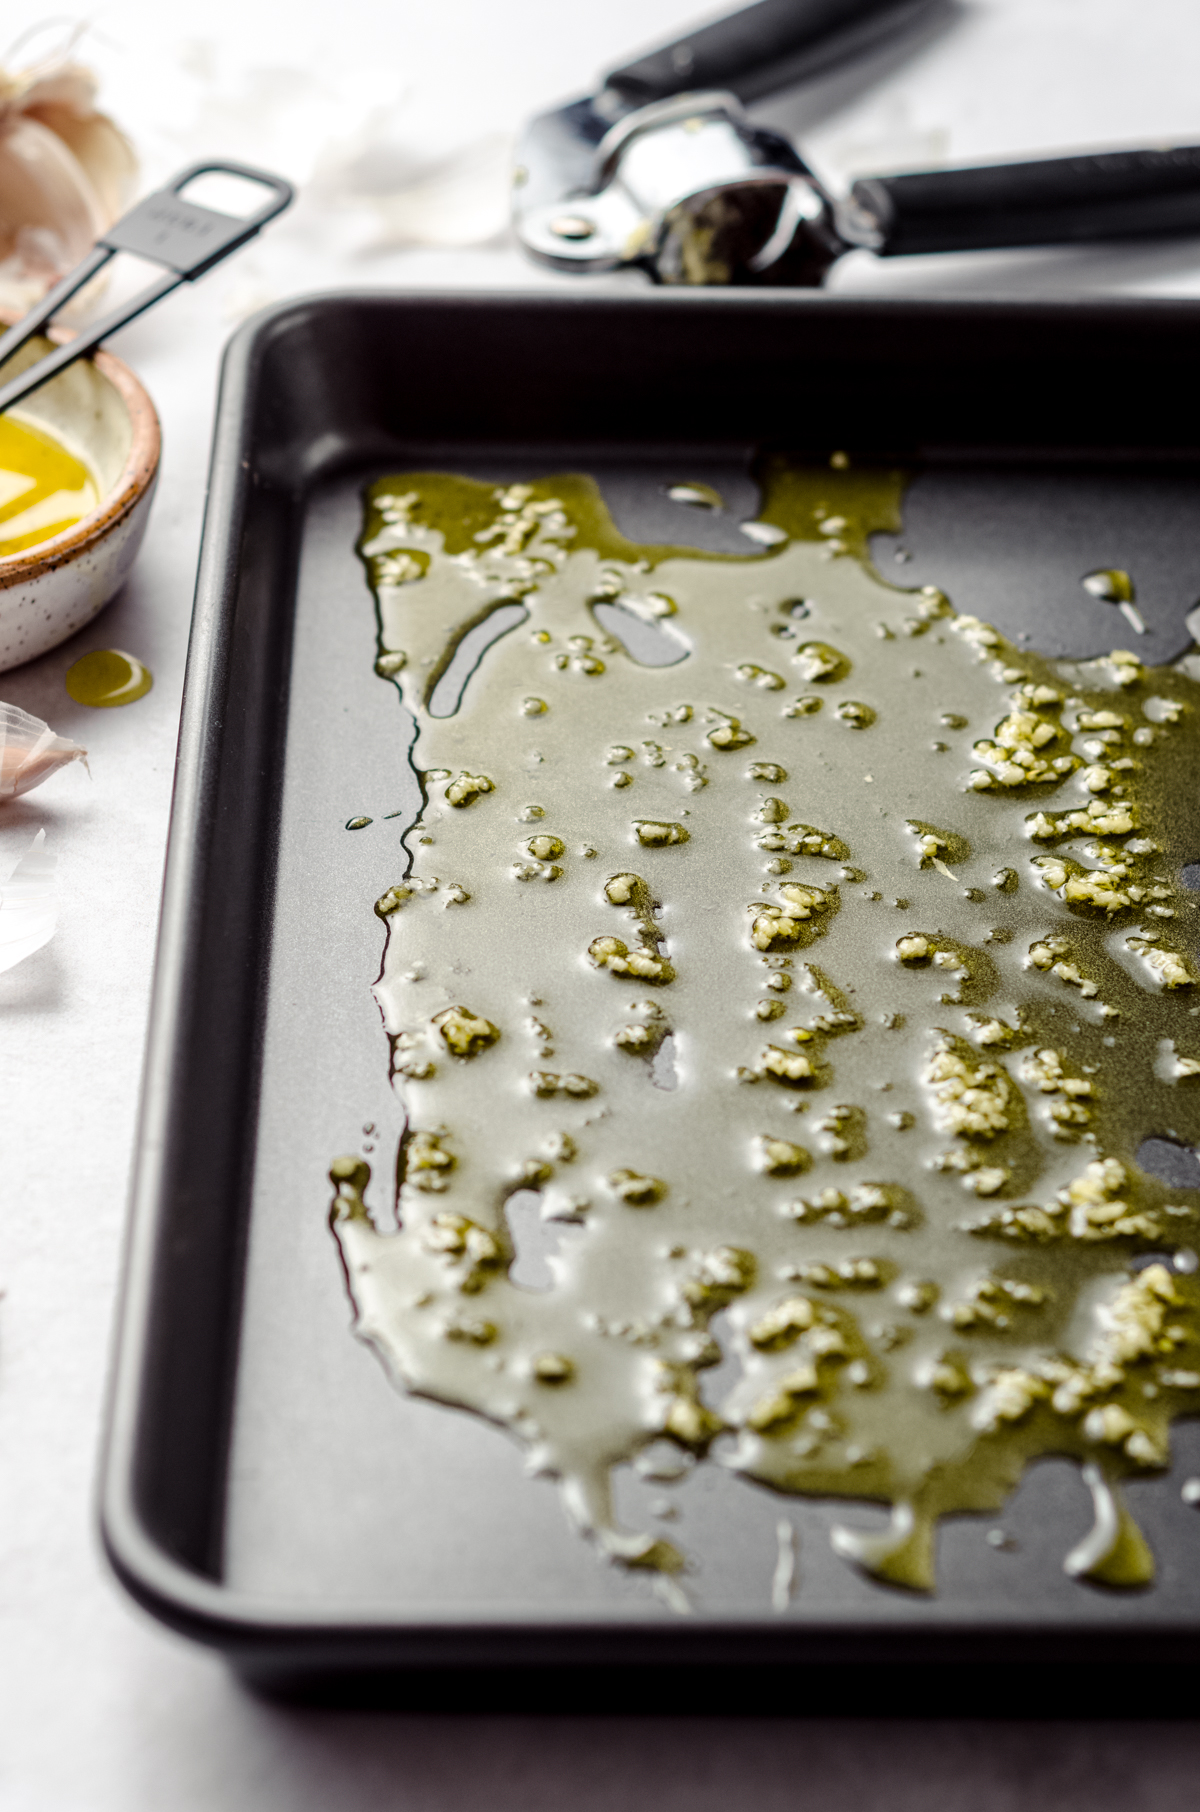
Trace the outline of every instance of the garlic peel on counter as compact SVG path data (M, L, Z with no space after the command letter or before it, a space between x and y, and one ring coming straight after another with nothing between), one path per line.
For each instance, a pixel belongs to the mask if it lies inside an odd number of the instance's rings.
M95 107L96 82L88 70L68 60L72 39L65 48L22 69L0 68L0 307L24 311L85 255L99 235L117 218L132 195L138 165L132 146L118 127Z
M46 944L53 936L57 925L58 895L56 880L57 858L45 849L45 830L40 830L6 882L0 885L0 974L12 968Z
M59 768L75 760L83 760L86 769L86 750L79 745L54 733L47 724L17 706L0 702L0 803L31 790Z

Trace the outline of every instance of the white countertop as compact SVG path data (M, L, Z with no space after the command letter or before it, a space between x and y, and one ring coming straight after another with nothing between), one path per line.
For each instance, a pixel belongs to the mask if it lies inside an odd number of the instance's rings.
M92 1501L212 409L221 346L238 319L279 296L340 285L506 287L551 282L502 241L468 244L501 222L505 138L527 112L586 87L596 70L691 19L689 0L611 0L596 9L549 0L346 1L310 11L223 0L188 15L145 0L101 0L83 54L103 75L103 98L138 143L150 183L204 151L272 165L310 187L293 213L211 279L168 302L113 343L146 380L164 419L163 476L143 553L124 595L71 645L0 679L0 692L89 746L92 778L76 765L0 815L0 874L42 825L60 860L64 908L55 940L0 983L0 1812L301 1812L387 1805L429 1812L615 1812L619 1808L923 1812L1172 1812L1194 1804L1200 1735L1187 1725L555 1718L427 1717L281 1710L245 1696L217 1661L157 1628L126 1601L99 1555ZM918 49L830 79L767 110L799 130L817 168L839 177L878 168L1098 145L1200 139L1200 13L1193 0L965 0ZM832 287L863 292L1200 294L1200 238L1135 247L879 262L857 253L840 265ZM91 713L66 699L61 676L81 651L126 647L154 670L154 691L129 709ZM40 17L30 0L6 11L12 33Z

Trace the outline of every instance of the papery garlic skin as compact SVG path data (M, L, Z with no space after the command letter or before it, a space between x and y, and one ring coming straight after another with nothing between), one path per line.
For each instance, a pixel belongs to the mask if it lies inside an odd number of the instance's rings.
M96 81L86 69L65 60L66 51L21 71L0 70L0 307L24 311L84 256L99 235L119 216L132 194L138 165L131 145L113 122L95 108Z
M0 889L0 973L10 969L42 947L53 937L57 925L58 893L56 880L57 858L45 849L45 829L38 832L31 845Z
M112 223L131 201L138 173L138 161L130 141L109 117L95 108L97 85L92 73L78 64L64 63L55 68L45 66L30 73L33 78L20 103L22 114L46 127L64 144L84 173L98 201L103 227Z
M105 225L98 198L71 151L50 129L37 120L18 112L0 120L0 245L6 260L20 250L30 262L30 253L56 260L65 269L81 260ZM35 248L30 245L32 235L37 235Z
M17 706L0 702L0 804L34 788L59 768L75 760L82 760L86 766L86 749L56 734L43 722Z

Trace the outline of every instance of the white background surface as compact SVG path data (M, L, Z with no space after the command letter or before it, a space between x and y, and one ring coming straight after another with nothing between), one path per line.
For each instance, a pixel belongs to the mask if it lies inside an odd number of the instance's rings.
M130 1607L107 1575L93 1532L92 1498L210 424L220 347L238 318L280 295L341 284L510 286L542 281L501 238L504 140L526 112L586 86L597 69L692 18L689 0L422 0L343 0L307 11L254 0L214 0L192 12L143 0L100 0L83 54L102 74L104 100L137 141L149 185L202 151L261 161L307 185L301 204L255 247L113 343L150 385L166 430L162 481L144 553L125 595L70 647L0 680L0 693L89 745L93 779L76 766L0 816L0 876L42 825L61 860L64 906L56 940L0 982L0 1611L0 1807L3 1812L319 1812L363 1806L437 1812L711 1808L853 1812L1174 1812L1196 1805L1200 1736L1192 1726L731 1721L488 1718L485 1706L442 1718L283 1711L246 1698L215 1661L163 1633ZM953 23L904 60L888 55L773 106L770 117L799 129L817 167L834 178L874 168L1109 143L1200 140L1200 11L1193 0L964 0ZM1137 247L876 263L857 253L837 269L834 288L967 293L1200 292L1200 239ZM88 713L66 699L61 675L81 651L125 646L153 667L155 690L128 710ZM3 26L13 34L42 15L25 0L9 0Z

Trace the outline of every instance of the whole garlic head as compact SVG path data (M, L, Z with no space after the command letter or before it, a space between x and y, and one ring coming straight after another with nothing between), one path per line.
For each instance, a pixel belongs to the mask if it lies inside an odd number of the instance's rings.
M88 70L70 60L71 42L64 49L22 69L0 68L0 307L22 314L86 254L99 234L119 216L132 193L138 165L132 146L118 127L95 107L96 82Z

